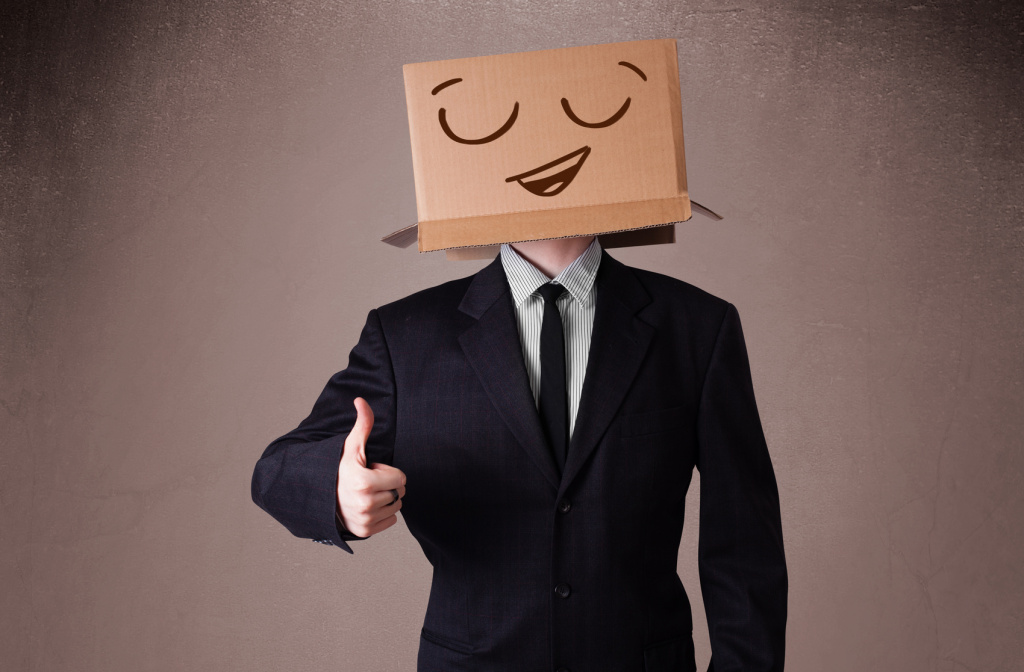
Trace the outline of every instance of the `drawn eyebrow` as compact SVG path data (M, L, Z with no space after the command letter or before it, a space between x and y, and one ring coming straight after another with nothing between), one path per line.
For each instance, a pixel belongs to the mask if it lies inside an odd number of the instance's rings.
M448 80L438 85L432 89L431 94L436 95L440 91L445 88L449 86L462 81L462 78L453 78L455 79Z
M646 75L636 66L632 64L625 61L621 61L617 63L632 70L638 74L644 81L648 81Z

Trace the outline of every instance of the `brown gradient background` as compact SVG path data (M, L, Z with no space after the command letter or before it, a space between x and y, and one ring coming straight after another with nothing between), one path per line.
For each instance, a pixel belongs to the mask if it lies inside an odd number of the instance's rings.
M1024 669L1024 403L1024 257L1021 70L1024 20L1015 3L749 2L635 3L297 2L5 2L0 26L0 235L2 407L0 411L0 666L7 670L413 670L431 569L403 522L346 552L293 537L249 500L251 469L266 444L301 421L330 375L344 366L370 308L483 267L383 245L377 238L416 219L401 66L408 62L645 38L678 38L689 178L695 198L727 216L720 224L699 217L680 227L675 245L612 252L624 262L680 277L736 304L742 316L762 420L779 481L790 580L789 670L1007 671ZM710 657L696 571L696 479L678 569L694 603L698 665Z

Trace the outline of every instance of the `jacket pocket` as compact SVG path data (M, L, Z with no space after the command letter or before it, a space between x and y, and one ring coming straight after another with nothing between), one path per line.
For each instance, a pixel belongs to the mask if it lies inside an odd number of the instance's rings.
M428 630L424 627L421 627L421 634L422 638L438 646L449 649L456 652L464 654L471 654L473 651L472 647L469 645L432 631Z
M674 638L651 645L644 649L644 672L696 672L695 657L691 633Z

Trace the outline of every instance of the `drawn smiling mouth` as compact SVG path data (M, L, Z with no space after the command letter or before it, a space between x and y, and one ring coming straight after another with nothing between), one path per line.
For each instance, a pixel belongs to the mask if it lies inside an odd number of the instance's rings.
M591 151L590 146L585 146L555 160L528 171L506 178L506 183L515 181L532 193L539 196L553 196L559 193L569 185L576 175ZM572 164L562 168L558 167L568 162ZM557 169L553 173L551 169ZM534 178L527 181L526 178Z

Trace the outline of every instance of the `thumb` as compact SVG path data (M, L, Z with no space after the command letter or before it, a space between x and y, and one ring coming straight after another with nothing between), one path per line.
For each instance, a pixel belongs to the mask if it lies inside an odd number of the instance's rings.
M342 460L349 459L363 467L367 466L365 447L371 431L374 419L372 410L367 402L362 397L358 397L353 401L357 412L357 419L345 442Z
M406 484L406 474L396 467L383 463L375 463L369 464L369 468L383 473L387 475L396 475L398 480L402 486Z

